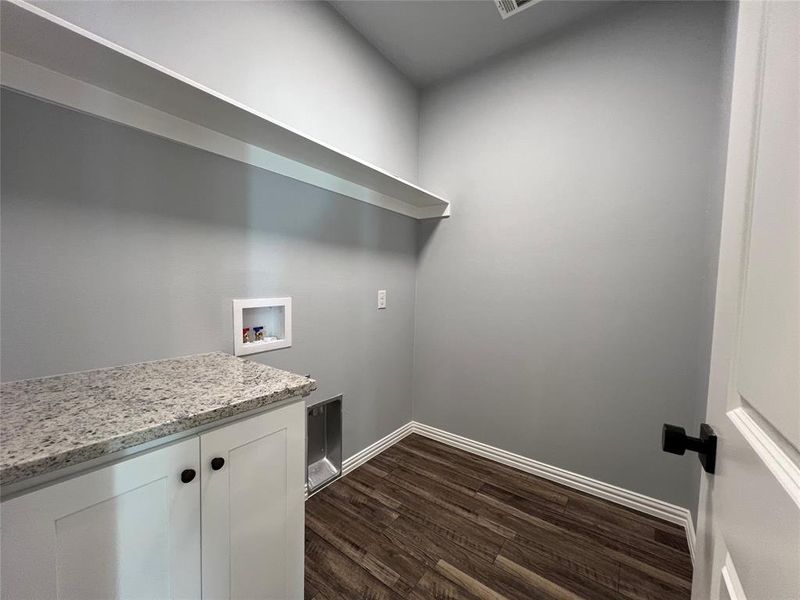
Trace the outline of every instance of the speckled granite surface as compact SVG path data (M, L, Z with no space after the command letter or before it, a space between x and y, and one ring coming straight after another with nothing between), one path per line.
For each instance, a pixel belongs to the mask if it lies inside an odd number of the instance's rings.
M9 484L75 464L296 396L306 396L317 387L312 379L219 352L8 383L0 385L0 484Z

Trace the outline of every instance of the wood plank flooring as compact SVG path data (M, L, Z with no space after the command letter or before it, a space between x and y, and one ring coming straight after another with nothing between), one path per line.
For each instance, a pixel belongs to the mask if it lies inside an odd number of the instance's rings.
M309 499L306 505L305 598L309 600L380 600L573 599L673 600L690 598L692 568L683 528L593 497L417 435L411 435Z

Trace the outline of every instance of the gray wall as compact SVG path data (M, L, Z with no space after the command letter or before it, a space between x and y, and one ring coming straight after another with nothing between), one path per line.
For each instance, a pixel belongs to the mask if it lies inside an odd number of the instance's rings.
M697 461L659 452L660 424L673 421L695 429L704 412L720 203L726 80L723 57L725 26L734 11L720 3L626 3L468 75L430 89L423 96L420 170L423 184L454 198L452 219L418 225L410 219L272 174L8 92L2 93L2 378L9 380L214 350L232 350L230 298L291 294L295 302L294 347L252 358L319 378L320 397L346 393L345 455L350 455L413 418L558 466L692 508L697 500ZM311 53L285 67L253 35L215 45L218 53L201 54L187 41L212 27L219 3L208 3L182 27L172 4L128 5L112 20L100 2L47 7L241 100L260 106L320 137L406 175L416 169L416 98L381 61L367 51L318 80ZM290 3L261 3L238 10L284 5L290 17L261 22L312 40L326 39L364 50L353 32L339 34L326 6L313 5L311 26L302 26ZM254 58L249 76L239 80L227 63L240 53ZM154 35L124 39L126 21L153 28ZM389 310L375 311L376 289L389 289Z
M417 178L418 129L418 92L393 66L325 2L97 1L60 0L35 2L44 9L264 113L300 131L414 182Z
M293 296L294 347L249 357L255 360L319 378L319 397L345 393L344 452L347 457L410 420L416 235L414 220L255 168L9 92L2 91L2 278L1 285L2 378L11 380L217 350L232 352L231 297ZM376 291L387 288L389 309L376 311Z
M417 420L557 466L694 509L697 501L697 458L662 454L659 448L661 423L673 422L695 430L705 402L721 193L720 160L724 123L723 41L727 7L722 3L626 3L468 75L430 89L421 98L420 182L454 200L451 219L422 225L417 282L413 415Z

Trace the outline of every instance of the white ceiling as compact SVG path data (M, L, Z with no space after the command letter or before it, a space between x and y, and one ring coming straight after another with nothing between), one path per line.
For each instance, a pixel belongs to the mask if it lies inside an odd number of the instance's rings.
M417 86L422 87L471 68L490 58L514 49L607 7L615 2L602 0L543 0L503 21L493 0L330 0L330 4L357 30Z

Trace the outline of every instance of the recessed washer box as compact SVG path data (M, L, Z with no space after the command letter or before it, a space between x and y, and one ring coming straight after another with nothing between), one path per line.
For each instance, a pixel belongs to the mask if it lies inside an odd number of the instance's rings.
M233 299L233 313L234 355L239 356L268 351L292 346L292 297L275 298ZM262 327L263 339L256 339L255 328ZM249 341L245 341L243 331L244 327L249 329Z

